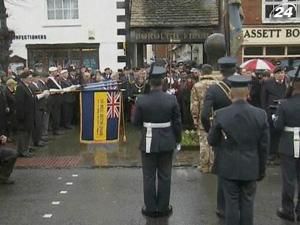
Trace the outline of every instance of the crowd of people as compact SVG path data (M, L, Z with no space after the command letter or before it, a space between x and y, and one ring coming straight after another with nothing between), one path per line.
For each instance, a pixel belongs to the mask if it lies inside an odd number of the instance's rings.
M167 128L176 125L176 138L162 141L177 144L182 140L179 130L198 130L200 146L200 171L206 173L214 171L218 176L217 215L225 217L230 225L235 224L239 220L252 220L248 223L253 225L253 204L255 192L256 182L263 179L265 175L267 156L269 148L269 160L274 161L279 154L286 155L282 148L287 142L282 143L279 151L279 143L283 131L296 133L295 126L285 127L286 120L292 120L291 125L298 121L290 109L293 105L279 104L286 94L291 82L287 75L287 69L279 65L272 71L248 71L237 67L235 58L225 57L219 60L220 74L214 73L211 65L205 64L200 67L182 63L171 63L160 66L166 72L158 73L160 79L155 78L155 72L149 67L130 69L126 67L114 73L108 67L103 72L84 67L80 69L76 68L72 65L65 69L61 67L50 67L47 72L43 72L43 65L37 64L33 70L26 68L19 68L16 75L9 70L7 74L2 74L0 92L0 140L1 144L0 159L0 183L5 184L10 184L14 182L8 179L18 157L32 157L34 147L44 147L49 141L49 135L63 135L62 129L72 129L79 121L79 94L78 88L93 83L112 80L117 81L124 94L125 104L125 115L128 121L132 120L136 124L141 124L149 130L153 128ZM294 180L299 172L290 165L294 163L294 158L287 154L281 161L283 175L283 185L282 208L277 213L280 217L291 220L293 219L292 213L285 210L294 210L293 200ZM158 110L167 110L159 120L164 120L164 116L169 114L174 123L168 123L149 124L142 121L147 117L142 115L146 113L150 120L154 120L159 114L148 115L155 102L154 90L161 91L158 97L166 100L161 102ZM240 154L248 154L249 160L240 158L234 166L228 162L234 160L226 150L230 145L234 149L243 148L245 140L253 141L253 148ZM231 206L237 204L234 199L239 195L251 200L237 203L242 207L246 207L244 218L237 218L237 208L226 208L229 201ZM152 131L145 137L146 142L141 151L151 151ZM16 152L5 147L7 142L16 142ZM147 102L148 97L151 103L148 110L144 112L141 108L146 107L142 102ZM292 95L298 96L300 84L296 82L294 91ZM221 148L226 152L216 154L216 148ZM221 108L226 108L230 113L219 112ZM167 162L171 162L172 154L168 154ZM299 147L299 143L294 138L294 146ZM233 187L239 189L236 193L231 193ZM291 113L290 117L286 118L284 113ZM231 142L225 143L229 140L235 140L236 144ZM164 200L164 204L168 204L169 198ZM144 162L149 161L146 153ZM150 201L146 192L145 199ZM249 131L243 133L243 127ZM232 166L241 169L236 171ZM138 97L150 93L146 97ZM213 152L209 144L215 148ZM156 151L160 152L158 144ZM169 178L171 175L169 163ZM169 179L165 184L169 186ZM257 152L252 152L257 147ZM239 123L239 119L245 123ZM270 135L272 141L268 141ZM299 161L295 161L297 167ZM292 174L287 173L292 170Z

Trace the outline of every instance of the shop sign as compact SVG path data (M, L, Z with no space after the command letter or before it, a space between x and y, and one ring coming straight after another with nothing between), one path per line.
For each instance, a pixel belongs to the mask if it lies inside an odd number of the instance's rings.
M212 33L213 33L213 29L209 29L197 28L192 29L188 28L189 29L132 29L130 35L131 41L137 43L179 43L200 42L204 42L208 36Z
M271 28L265 27L267 28L245 28L243 29L244 41L245 46L246 45L259 44L265 45L276 44L299 44L300 32L300 27L292 27L280 28L282 27L276 28Z
M37 34L27 34L25 35L16 35L14 36L14 40L47 40L47 35L43 34L35 35Z

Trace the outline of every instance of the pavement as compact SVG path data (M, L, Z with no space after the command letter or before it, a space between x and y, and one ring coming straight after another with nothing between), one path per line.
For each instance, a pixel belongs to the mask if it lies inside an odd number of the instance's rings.
M77 127L72 130L66 130L64 135L58 136L50 136L50 142L46 147L38 148L35 152L35 158L27 159L22 158L17 160L16 167L19 168L54 168L58 169L65 168L76 168L121 167L141 167L141 162L140 153L138 148L140 137L140 132L134 127L129 124L127 127L127 141L114 144L80 144L79 139L79 128ZM175 165L178 166L197 166L199 161L199 150L196 148L188 150L182 151L177 155Z
M216 200L216 180L214 175L203 175L194 168L173 168L171 203L174 209L174 213L170 218L156 219L148 219L142 216L140 210L143 203L142 184L142 174L140 168L130 168L86 169L16 169L12 177L17 183L11 186L0 186L0 225L7 225L223 225L224 223L215 216ZM276 216L275 212L280 203L280 177L278 168L269 168L267 178L258 185L255 209L255 225L289 225L294 223L284 222Z
M129 126L127 142L113 145L83 145L79 143L79 129L67 131L64 135L52 138L48 146L37 150L34 158L26 159L18 159L16 168L12 176L17 184L10 186L0 186L0 225L147 225L223 225L224 221L217 218L215 214L216 202L216 179L214 175L202 175L197 168L199 157L199 151L181 151L174 162L175 166L173 170L171 203L174 209L174 213L170 218L154 219L145 218L140 211L143 204L142 178L140 154L138 150L139 133ZM280 204L280 189L281 184L279 167L269 167L267 178L258 185L255 210L255 225L287 225L294 224L279 219L275 214L277 208Z

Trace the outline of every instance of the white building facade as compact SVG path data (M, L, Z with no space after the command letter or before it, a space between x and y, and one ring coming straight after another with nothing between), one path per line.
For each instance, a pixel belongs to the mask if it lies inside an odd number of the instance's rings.
M72 63L78 67L85 66L103 70L106 66L116 70L125 66L125 64L120 58L124 57L124 49L119 47L125 42L125 35L119 34L118 30L125 28L125 22L118 22L117 17L125 17L125 10L121 1L117 0L32 0L14 1L10 0L5 2L8 15L8 27L15 32L15 37L11 46L12 55L26 59L26 65L32 68L36 63L43 63L44 67L55 66L59 65L66 68Z

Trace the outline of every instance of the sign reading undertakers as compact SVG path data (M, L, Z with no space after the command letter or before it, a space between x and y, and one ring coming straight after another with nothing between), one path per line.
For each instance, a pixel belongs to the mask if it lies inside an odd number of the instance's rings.
M214 30L212 29L204 28L206 29L199 28L177 29L140 29L136 28L131 30L130 35L130 40L131 42L140 43L185 43L204 42L208 36L214 32Z

